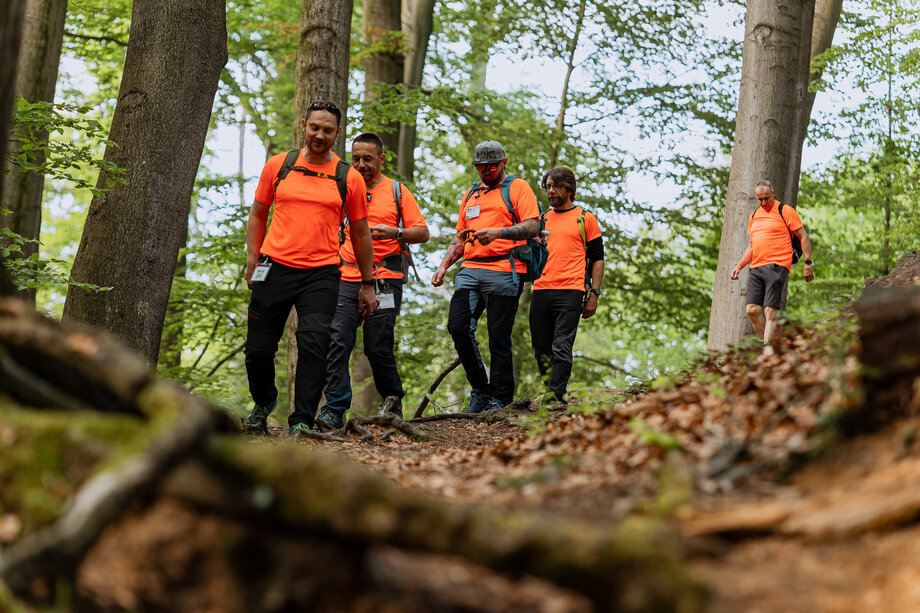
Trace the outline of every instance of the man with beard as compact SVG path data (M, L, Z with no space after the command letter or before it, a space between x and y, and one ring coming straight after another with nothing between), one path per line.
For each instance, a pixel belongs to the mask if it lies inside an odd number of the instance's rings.
M604 271L603 241L596 217L574 204L576 196L576 179L572 170L566 167L556 167L546 173L541 183L552 208L544 216L549 256L540 278L534 282L530 310L530 326L533 348L541 377L547 389L543 400L560 403L564 402L573 362L572 351L580 318L588 319L596 313Z
M373 240L373 276L380 307L365 319L363 325L364 352L370 364L376 388L382 399L392 396L398 398L391 410L402 418L401 398L405 395L394 355L394 327L401 304L402 290L405 279L402 266L406 245L426 242L429 237L428 227L411 192L404 186L381 174L381 168L386 159L381 139L374 133L364 133L355 138L352 145L352 165L363 177L367 190L368 222ZM351 406L352 392L349 371L349 358L354 347L359 320L357 305L361 275L351 243L347 240L340 249L342 279L339 284L337 309L332 324L332 334L328 355L325 395L326 403L316 421L317 428L333 430L343 427L345 413Z
M278 392L274 382L274 356L290 310L296 308L298 323L296 334L298 353L295 381L295 408L288 420L290 435L312 428L324 382L331 325L336 308L339 277L339 229L346 215L350 222L352 243L360 271L361 287L356 300L360 318L372 313L377 306L371 269L373 256L370 230L367 223L366 188L361 175L338 158L331 148L341 130L341 109L329 102L314 102L308 108L302 123L305 148L271 157L262 171L247 225L247 259L245 278L252 292L248 313L248 331L245 349L247 374L254 407L244 423L248 429L262 433L267 430L267 419L277 403ZM272 223L266 232L269 212L273 206Z
M505 406L512 401L515 387L511 334L522 286L517 273L525 273L525 265L511 257L511 250L538 234L540 226L540 212L534 192L523 179L506 175L507 157L501 144L495 141L484 141L475 146L473 162L481 179L464 194L456 227L457 234L432 279L432 284L437 287L442 285L448 268L460 259L465 258L455 279L456 285L450 304L448 328L472 389L471 400L464 412L475 413ZM487 321L491 362L488 374L475 340L476 323L484 311L488 313Z

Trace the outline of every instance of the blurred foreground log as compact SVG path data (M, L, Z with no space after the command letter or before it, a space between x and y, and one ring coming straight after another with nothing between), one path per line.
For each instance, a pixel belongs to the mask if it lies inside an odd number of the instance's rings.
M589 599L592 609L608 611L699 611L704 603L704 589L686 574L679 559L681 542L655 522L630 521L616 526L475 506L459 506L410 490L295 438L278 444L255 441L227 431L220 414L200 400L146 370L138 358L101 333L85 329L66 329L27 310L14 298L0 303L0 354L5 356L0 388L0 445L6 462L0 464L1 515L19 516L23 529L0 548L0 578L21 598L50 601L60 597L53 590L74 583L80 610L183 610L274 611L286 608L337 611L367 608L369 594L385 594L392 611L426 610L418 602L447 610L495 610L482 599L434 598L431 583L392 580L394 568L381 563L380 548L416 554L456 555L488 572L536 578ZM170 499L181 506L185 524L155 521ZM171 530L170 546L141 550L129 543L155 541ZM11 610L18 604L0 588L0 610ZM291 589L277 585L274 572L291 575ZM291 593L306 569L312 585ZM124 578L129 569L164 576ZM189 575L181 572L177 556L186 561Z
M855 305L860 321L863 373L866 396L864 410L853 412L845 425L848 430L861 431L875 428L899 416L920 410L920 286L882 286L869 287Z

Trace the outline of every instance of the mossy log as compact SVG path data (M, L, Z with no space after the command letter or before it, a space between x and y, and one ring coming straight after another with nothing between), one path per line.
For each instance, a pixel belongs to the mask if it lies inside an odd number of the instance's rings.
M703 588L682 570L679 540L656 523L634 521L612 526L479 506L462 506L406 489L339 456L325 453L295 438L268 444L225 431L218 413L206 403L148 371L138 359L102 333L78 329L66 330L9 299L0 305L0 348L24 374L25 386L9 386L5 376L0 384L0 444L5 458L19 458L0 468L0 485L4 494L0 512L30 513L29 505L15 497L45 486L48 473L69 484L48 501L42 520L25 519L26 533L0 552L0 578L17 593L29 597L36 578L55 586L55 576L73 581L74 570L105 528L119 521L127 507L145 508L159 500L182 498L214 516L240 519L283 532L308 533L353 552L386 546L408 551L457 555L494 571L540 577L588 596L599 610L634 611L699 611L705 599ZM65 409L45 404L42 411L24 407L50 402L35 386L54 386L57 393L75 400ZM37 473L29 473L29 462L46 463Z

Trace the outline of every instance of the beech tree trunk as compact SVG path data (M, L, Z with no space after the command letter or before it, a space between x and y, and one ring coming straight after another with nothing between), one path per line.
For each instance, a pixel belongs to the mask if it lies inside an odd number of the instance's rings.
M5 160L8 146L8 135L11 124L12 111L14 99L14 89L17 71L17 63L10 58L18 58L22 39L22 27L26 4L25 0L9 0L4 3L0 17L0 54L4 59L0 64L0 160ZM5 182L5 173L0 172L0 190Z
M402 28L401 19L402 8L400 0L364 0L363 29L365 43L369 49L377 48L364 58L365 84L364 100L366 105L373 106L373 102L379 98L381 86L402 85L404 76L404 56L399 44L399 34ZM382 124L368 125L368 128L374 128L383 141L389 158L393 158L398 155L399 121L389 121ZM397 160L388 158L388 166L394 167L393 163Z
M166 308L180 247L185 235L190 198L203 147L220 72L227 59L225 3L218 0L137 0L133 6L132 23L123 76L110 136L117 146L106 149L105 160L126 169L127 185L118 185L92 201L71 275L80 281L115 288L110 291L96 292L70 288L63 314L64 321L81 321L107 329L119 336L152 365L157 359ZM101 172L97 185L105 188L110 177Z
M53 101L61 52L67 5L67 0L27 0L14 92L31 103ZM3 161L10 171L3 189L0 208L11 211L3 221L3 225L25 238L37 240L40 232L42 205L43 175L31 172L20 172L18 166ZM27 243L23 248L22 257L28 257L39 251L36 243ZM27 289L20 292L21 297L34 304L35 289ZM37 165L44 161L44 153L40 151L31 155L31 161ZM19 141L14 140L9 144L15 149L19 148ZM48 138L48 132L43 132L39 137L45 142Z
M303 147L301 122L310 103L318 100L334 102L342 111L342 131L334 146L334 151L345 160L345 127L347 123L348 87L351 27L354 0L302 0L300 32L296 61L293 142L293 147ZM297 356L296 336L297 318L293 308L286 324L287 337L288 371L287 383L290 411L294 409L294 387Z
M723 350L730 344L736 344L753 331L745 310L747 280L749 268L745 268L737 281L730 281L730 272L750 242L746 233L748 217L757 206L753 186L760 180L770 180L776 188L778 200L782 200L789 170L794 163L795 139L805 137L799 133L797 120L802 121L801 109L796 113L796 92L801 90L803 55L810 58L813 11L808 15L802 3L779 4L765 0L749 0L745 20L742 75L734 145L709 327L708 349Z
M433 27L434 8L437 0L405 0L402 9L402 26L405 55L403 74L403 83L408 88L419 88L421 85L430 37ZM397 160L397 173L406 180L412 182L414 174L414 151L416 144L416 123L400 124Z

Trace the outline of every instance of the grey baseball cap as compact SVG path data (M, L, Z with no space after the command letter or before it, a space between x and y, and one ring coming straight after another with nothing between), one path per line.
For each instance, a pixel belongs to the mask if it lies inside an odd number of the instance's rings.
M484 164L494 164L506 159L506 154L502 145L496 141L483 141L475 146L473 165Z

